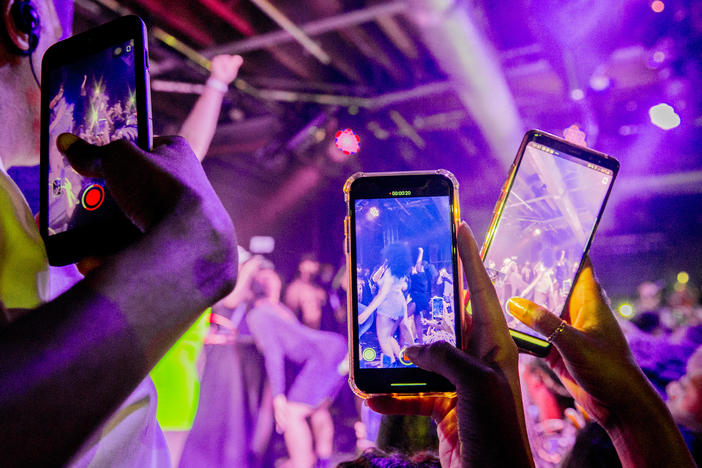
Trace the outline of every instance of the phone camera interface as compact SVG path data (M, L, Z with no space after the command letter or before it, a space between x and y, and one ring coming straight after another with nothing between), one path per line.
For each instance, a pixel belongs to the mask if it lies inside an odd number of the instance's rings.
M451 223L451 213L448 196L429 196L425 197L363 199L355 200L356 238L356 282L358 305L359 366L364 369L417 367L403 354L406 348L415 344L427 344L442 340L456 345Z
M63 232L89 221L94 214L112 203L103 204L106 188L103 180L84 177L76 172L56 147L56 138L62 133L67 132L75 134L90 144L102 145L121 139L137 141L138 131L136 93L135 87L134 40L132 39L92 55L85 56L50 71L49 135L49 233L54 234Z
M513 184L506 200L500 220L484 263L504 310L509 327L530 335L536 334L508 313L506 303L512 297L517 296L529 299L556 313L560 313L569 295L583 254L587 246L613 175L611 170L530 141L526 148Z

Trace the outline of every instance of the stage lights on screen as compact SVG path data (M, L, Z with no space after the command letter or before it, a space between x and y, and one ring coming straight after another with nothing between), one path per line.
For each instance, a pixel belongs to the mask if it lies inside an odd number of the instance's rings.
M371 207L368 212L367 216L366 216L368 220L373 220L379 217L380 213L378 208L376 207Z
M660 13L664 10L665 6L664 2L660 0L656 0L651 3L651 9L656 13Z
M675 111L673 107L665 103L661 103L653 106L649 109L649 116L652 123L660 128L664 130L669 130L678 127L681 122L679 115Z

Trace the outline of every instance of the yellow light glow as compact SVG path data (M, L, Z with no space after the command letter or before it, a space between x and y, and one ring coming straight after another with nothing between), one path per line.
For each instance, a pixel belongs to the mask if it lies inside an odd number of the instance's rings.
M677 274L677 282L683 284L687 284L689 280L689 274L687 273L688 272L682 271Z
M620 315L623 317L627 318L631 318L634 314L634 310L633 306L627 303L624 303L619 306L618 310Z

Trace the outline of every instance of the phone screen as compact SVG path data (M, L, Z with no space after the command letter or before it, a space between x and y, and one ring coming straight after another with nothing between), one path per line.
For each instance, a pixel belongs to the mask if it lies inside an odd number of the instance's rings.
M52 235L91 223L98 217L119 216L120 210L109 196L103 180L84 177L76 172L56 147L56 139L61 133L68 132L75 134L91 144L104 145L114 140L125 139L136 142L138 136L137 113L137 93L135 83L135 65L134 40L130 39L90 55L81 56L75 60L50 70L48 75L49 109L49 176L48 233Z
M509 314L506 305L510 297L517 296L526 298L560 315L569 295L584 255L588 248L615 174L612 169L578 156L577 149L571 155L562 144L554 147L530 140L526 145L511 187L504 201L504 207L484 260L484 264L494 284L510 328L546 340L543 336L530 329Z
M357 308L357 329L360 369L377 369L417 367L401 353L407 346L443 341L456 345L455 321L456 303L455 265L453 249L452 195L448 189L445 194L433 196L416 196L417 190L392 190L383 196L374 198L359 198L352 200L355 240L353 256L356 268L355 281ZM367 318L364 313L369 307L373 311Z

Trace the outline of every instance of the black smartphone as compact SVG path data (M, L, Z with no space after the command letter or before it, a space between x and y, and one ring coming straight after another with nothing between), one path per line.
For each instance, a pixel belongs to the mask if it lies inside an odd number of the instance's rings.
M541 131L533 130L526 133L494 211L493 218L481 253L486 268L494 284L512 335L521 350L543 357L550 351L550 344L545 337L525 326L508 313L507 302L513 296L525 297L557 314L562 314L591 243L619 169L619 162L610 156L575 144Z
M124 139L134 141L143 149L150 150L152 145L152 128L146 27L138 16L125 16L55 44L46 51L42 63L41 98L41 150L40 231L46 245L50 265L63 265L76 262L85 257L114 253L140 235L140 231L126 218L110 195L104 180L84 177L76 172L56 147L56 139L61 133L70 132L93 144L103 145L115 140Z
M408 394L453 392L456 388L441 376L418 368L403 353L408 346L443 341L460 345L462 312L461 305L462 277L457 259L456 232L459 218L458 183L450 172L442 170L428 172L356 173L347 180L344 189L348 212L345 220L347 265L349 273L348 308L350 385L354 392L363 398L377 394Z

